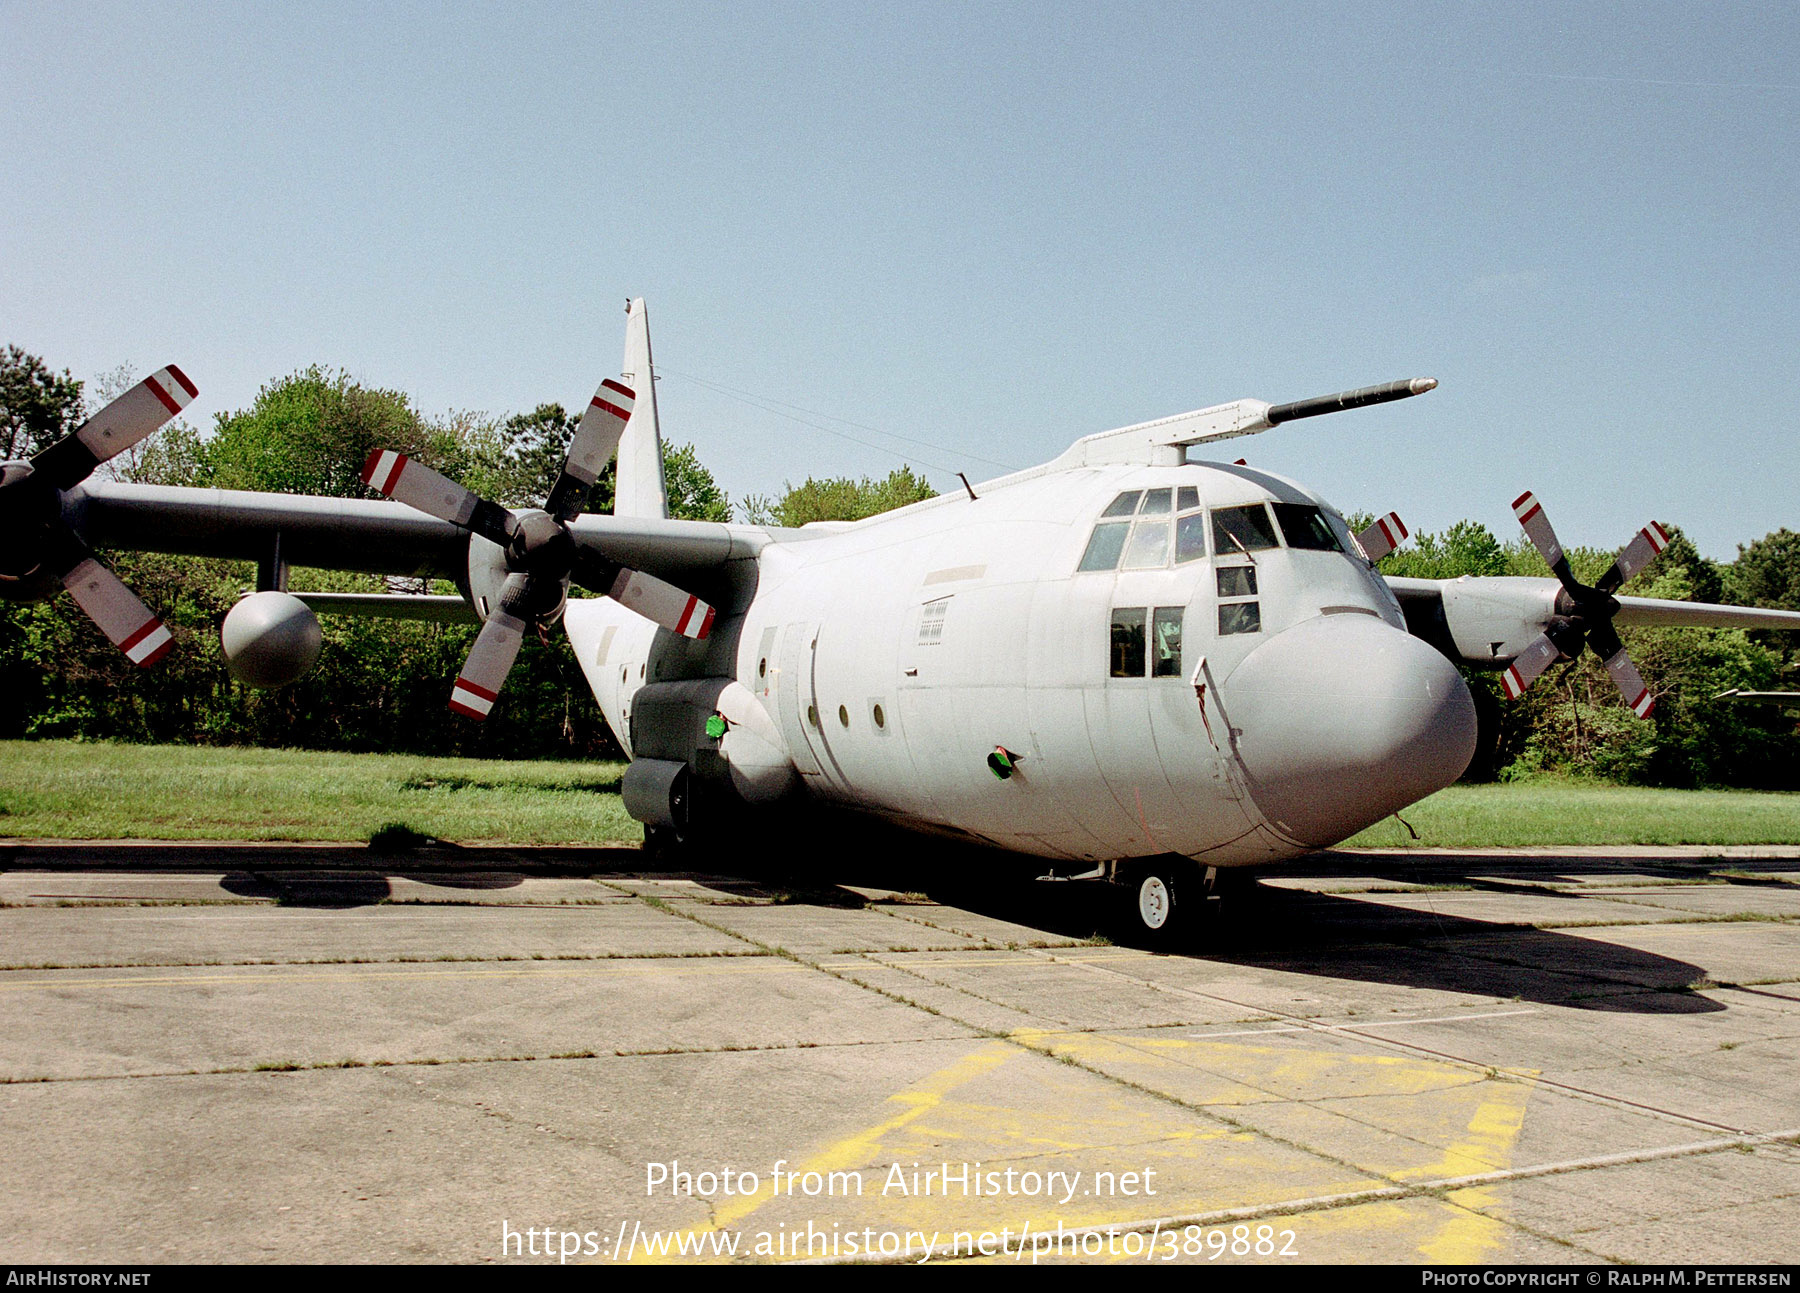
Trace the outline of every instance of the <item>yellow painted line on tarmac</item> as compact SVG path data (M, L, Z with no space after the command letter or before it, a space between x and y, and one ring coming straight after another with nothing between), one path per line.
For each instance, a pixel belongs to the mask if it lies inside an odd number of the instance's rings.
M1448 1148L1441 1162L1413 1172L1395 1174L1395 1179L1467 1176L1510 1168L1533 1083L1518 1081L1494 1081L1469 1122L1462 1139ZM1418 1249L1422 1261L1435 1264L1474 1264L1502 1260L1510 1229L1496 1213L1504 1205L1497 1183L1465 1187L1444 1196L1454 1212Z
M951 1091L1004 1065L1021 1052L1003 1042L990 1041L887 1098L888 1117L864 1130L830 1144L790 1170L801 1176L853 1170L871 1162L884 1137L937 1109ZM684 1232L692 1238L739 1224L779 1194L780 1180L771 1173L771 1179L752 1194L732 1197L715 1204L711 1223ZM631 1264L649 1264L660 1259L645 1252L632 1255Z
M300 970L278 963L250 968L260 972L221 974L206 973L146 975L104 979L74 977L50 979L0 980L0 991L132 988L142 986L210 986L215 984L337 982L389 979L549 978L609 975L709 975L803 973L812 968L776 956L742 955L725 958L696 957L707 964L690 964L688 958L654 958L651 962L617 965L602 961L567 965L503 967L492 966L397 970ZM64 974L79 976L81 967L73 967Z

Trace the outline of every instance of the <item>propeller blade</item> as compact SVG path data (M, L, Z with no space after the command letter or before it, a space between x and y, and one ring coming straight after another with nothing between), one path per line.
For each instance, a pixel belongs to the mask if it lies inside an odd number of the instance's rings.
M1528 537L1567 591L1573 596L1580 597L1580 586L1575 580L1548 517L1532 492L1528 491L1513 502L1513 510Z
M484 499L440 473L395 451L378 449L369 454L361 475L365 483L384 495L487 538L503 547L512 539L518 523L510 512Z
M1595 626L1589 631L1588 644L1603 661L1606 669L1627 705L1641 718L1647 717L1654 707L1654 701L1610 621L1606 621Z
M1655 698L1651 695L1625 649L1622 645L1617 651L1605 660L1605 667L1627 704L1639 718L1647 718L1655 707Z
M620 569L607 594L630 609L665 628L691 639L702 640L709 635L715 616L715 608L697 597L653 576L628 569Z
M557 520L566 522L580 513L598 476L615 453L635 403L635 392L618 381L605 379L583 415L571 441L562 472L544 509Z
M497 609L488 616L454 685L449 705L452 711L480 720L488 716L513 665L523 640L525 626L524 621Z
M1638 533L1620 552L1615 562L1596 585L1599 592L1609 595L1645 567L1669 545L1669 534L1658 524L1653 522Z
M96 626L136 665L147 667L159 661L172 647L172 636L167 628L124 583L90 554L82 557L63 577L64 586Z
M1502 676L1502 685L1508 699L1517 700L1531 684L1561 656L1561 651L1546 633L1541 635L1526 646Z
M1410 536L1397 512L1390 512L1354 537L1370 562L1377 562L1396 549Z
M66 491L86 478L96 467L144 439L182 411L199 392L179 368L171 364L135 385L86 421L75 432L35 455L32 461L34 472L44 475L55 488Z

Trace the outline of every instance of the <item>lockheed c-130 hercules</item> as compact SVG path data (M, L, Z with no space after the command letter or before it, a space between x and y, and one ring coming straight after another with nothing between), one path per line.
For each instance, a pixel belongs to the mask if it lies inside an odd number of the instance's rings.
M630 301L622 378L603 383L575 432L561 478L542 509L506 510L397 453L373 453L364 478L390 500L353 500L94 482L92 468L158 428L196 394L178 368L163 369L33 460L0 467L0 594L42 598L62 586L132 660L150 665L170 643L157 618L96 559L89 544L256 561L259 588L226 616L221 638L233 672L252 685L280 685L305 673L321 650L316 612L478 620L482 626L448 703L477 720L497 702L523 635L563 621L594 697L630 759L622 798L653 844L673 844L765 805L823 802L1047 860L1067 878L1119 883L1148 935L1167 936L1191 918L1224 873L1325 848L1457 780L1477 747L1477 711L1456 665L1497 669L1514 697L1551 665L1592 648L1640 717L1654 704L1614 627L1678 624L1800 629L1800 613L1617 596L1668 540L1652 522L1593 587L1575 580L1542 508L1526 493L1514 509L1556 578L1385 579L1373 564L1407 535L1392 512L1359 535L1312 489L1241 463L1189 461L1188 451L1309 417L1423 394L1437 383L1420 378L1282 405L1246 399L1083 438L1050 463L860 521L785 529L668 518L645 305ZM286 593L288 565L455 580L459 597ZM617 453L613 515L582 514L590 486ZM572 583L602 596L569 600Z

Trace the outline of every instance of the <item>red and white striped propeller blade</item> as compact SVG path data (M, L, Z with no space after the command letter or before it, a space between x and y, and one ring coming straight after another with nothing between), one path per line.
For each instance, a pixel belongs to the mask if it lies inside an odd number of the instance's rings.
M1540 503L1532 492L1528 491L1512 502L1515 514L1530 540L1553 570L1564 560L1564 552L1557 540L1554 530Z
M1655 700L1651 695L1625 649L1621 646L1614 654L1605 660L1605 667L1627 704L1640 719L1647 718L1654 708Z
M544 509L560 521L570 520L580 512L593 485L616 451L635 404L635 391L617 381L607 378L601 384L583 415L571 440L561 474Z
M1664 528L1653 521L1639 532L1620 552L1613 565L1596 585L1599 591L1610 594L1647 566L1669 545L1670 537Z
M523 639L525 625L523 621L502 611L497 610L489 614L454 685L449 705L450 710L480 720L488 716L515 661Z
M139 382L86 421L72 434L34 457L33 469L46 475L57 489L71 489L99 465L148 437L186 407L199 392L179 368L171 364Z
M1524 648L1501 677L1502 685L1508 699L1517 700L1531 684L1560 657L1561 652L1547 635L1540 635Z
M516 528L516 519L506 511L431 468L393 450L377 449L367 458L361 475L364 482L384 495L460 527L470 529L504 546Z
M98 628L136 664L147 667L159 661L172 647L172 636L167 628L125 584L95 558L88 556L81 560L63 576L64 586Z
M622 568L607 593L623 605L669 630L691 639L704 640L711 631L716 609L702 600L664 581L638 571Z
M1397 512L1390 512L1355 536L1357 543L1369 561L1377 562L1395 550L1409 537L1409 533Z

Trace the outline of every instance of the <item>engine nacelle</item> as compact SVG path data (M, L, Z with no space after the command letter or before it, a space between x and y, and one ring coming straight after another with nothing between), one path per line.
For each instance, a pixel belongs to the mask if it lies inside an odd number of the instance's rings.
M1464 578L1443 583L1441 601L1446 627L1462 662L1479 667L1504 667L1541 634L1556 615L1560 584L1554 579L1515 577L1491 577L1474 579Z
M230 671L237 680L255 688L275 688L288 685L306 674L315 665L322 649L322 630L312 610L296 597L280 591L263 591L243 597L227 614L221 626L221 645Z

